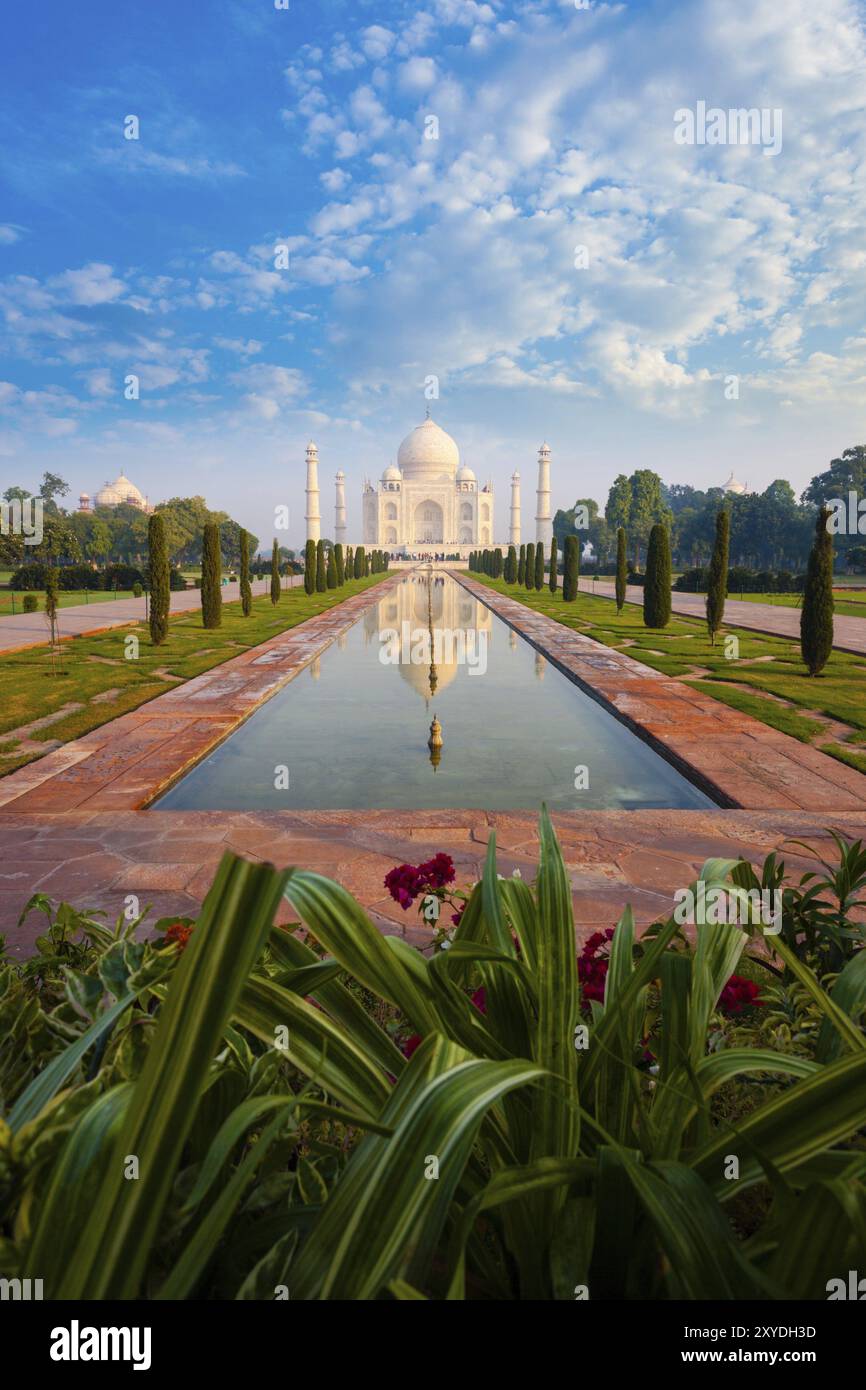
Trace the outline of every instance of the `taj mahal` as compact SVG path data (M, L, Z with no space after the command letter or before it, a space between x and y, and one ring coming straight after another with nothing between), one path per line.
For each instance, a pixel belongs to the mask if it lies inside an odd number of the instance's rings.
M407 435L399 446L396 462L386 466L377 484L365 477L362 488L362 544L385 549L396 556L429 549L467 556L473 548L495 546L494 490L491 480L480 486L474 470L461 460L456 441L427 414L427 418ZM538 479L535 538L548 548L553 535L550 505L550 448L544 443L538 451ZM311 441L306 451L306 539L321 539L317 446ZM512 473L507 545L521 545L520 473ZM346 544L347 536L344 472L336 473L334 542Z

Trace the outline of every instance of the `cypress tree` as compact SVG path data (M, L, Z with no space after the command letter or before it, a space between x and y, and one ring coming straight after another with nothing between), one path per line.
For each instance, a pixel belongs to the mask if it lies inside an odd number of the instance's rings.
M167 637L170 605L170 578L164 519L160 513L154 513L148 519L148 542L150 590L150 607L149 620L151 640L154 645L161 645Z
M249 533L243 528L240 533L240 593L243 617L250 617L252 604L252 594L250 578L249 539Z
M712 645L723 622L728 583L729 539L730 519L729 512L723 508L716 515L715 541L710 565L706 601L706 611L707 625Z
M557 570L558 561L557 556L557 541L555 535L551 541L549 576L549 590L552 595L556 593L558 581Z
M355 549L354 555L353 572L356 579L361 578L364 573L364 568L365 554L363 545Z
M365 551L363 553L363 576L367 577L371 574L369 554Z
M328 589L336 589L338 585L336 560L334 554L334 548L330 547L328 554L326 574L326 584Z
M535 543L528 543L526 547L525 569L524 578L525 586L528 590L534 588L535 582Z
M518 585L523 585L525 580L526 546L522 544L520 547L517 574L517 581Z
M351 580L354 576L354 558L352 546L347 546L344 570L346 579Z
M816 522L815 539L810 553L803 596L800 625L802 658L808 669L809 676L818 676L831 655L833 643L833 540L828 528L830 510L822 506Z
M512 584L515 582L517 574L517 555L515 545L510 545L505 562L504 571L504 577L507 583Z
M210 522L205 524L203 533L201 602L203 617L203 626L207 629L215 629L221 625L222 598L221 593L221 576L222 562L220 548L220 533L218 524Z
M57 572L53 565L49 565L45 574L45 611L49 626L52 664L52 673L57 674L55 666L55 645L58 641L57 615L58 611L58 595Z
M579 549L577 536L568 536L565 541L564 548L563 579L563 601L573 601L577 598L579 574Z
M498 547L494 552L494 577L498 578L502 577L503 567L503 558L501 550Z
M544 547L543 542L539 542L536 547L535 568L535 588L540 591L544 585L544 570L545 566L544 555Z
M341 543L337 543L334 548L335 562L337 577L337 583L338 587L342 587L345 581L345 573L343 547Z
M385 572L389 572L390 560L390 554L386 551L384 555L383 567Z
M316 544L316 580L315 584L316 592L325 592L327 587L326 570L324 548L321 538Z
M617 554L615 588L617 614L621 613L626 600L627 578L627 539L625 529L620 526L617 531Z
M316 544L312 539L306 541L305 552L304 587L306 595L312 595L315 591L316 553Z
M281 588L279 568L279 564L280 560L278 542L274 539L272 548L271 567L270 596L272 604L275 605L279 602L281 595Z
M671 559L669 538L667 527L661 523L655 523L651 529L647 551L644 590L643 612L645 625L651 628L663 628L668 624L671 614Z

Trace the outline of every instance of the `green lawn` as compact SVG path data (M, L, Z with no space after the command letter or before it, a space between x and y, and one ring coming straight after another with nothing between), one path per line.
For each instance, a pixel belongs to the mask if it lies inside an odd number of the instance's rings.
M743 600L747 602L761 603L794 608L799 608L801 604L801 597L798 593L793 595L768 593L764 594L741 593L734 591L730 594L731 599ZM847 594L843 597L837 593L834 600L835 612L840 615L858 617L866 619L866 592L861 599L857 594Z
M112 591L97 590L79 591L59 591L58 596L58 605L62 608L70 606L110 602L134 597L132 590L118 590L116 594ZM23 613L23 601L24 595L21 591L13 593L7 589L0 589L0 616ZM34 592L38 602L38 611L44 613L45 592Z
M824 718L841 721L852 728L844 742L821 743L822 750L866 773L866 678L866 657L834 650L822 676L813 679L806 675L797 642L726 625L725 632L737 636L740 651L735 659L727 659L721 638L711 647L704 622L675 615L663 631L645 628L640 606L628 603L619 617L612 601L581 592L574 603L564 604L560 588L554 598L546 587L538 592L473 573L471 577L611 647L622 647L632 657L665 674L686 679L691 685L809 744L827 729ZM791 709L767 696L776 696L796 707ZM698 667L702 673L688 678Z
M267 594L254 597L251 618L244 619L239 602L224 603L222 626L214 630L203 630L200 609L171 618L168 640L158 648L151 646L147 624L134 623L92 636L62 642L54 672L48 646L0 655L0 777L37 758L42 750L23 748L10 731L75 704L58 721L28 735L36 744L51 740L69 741L142 704L178 684L154 674L157 670L187 680L382 581L387 575L379 574L346 583L342 589L306 596L303 587L285 591L275 608ZM134 632L140 640L138 660L125 659L125 639Z

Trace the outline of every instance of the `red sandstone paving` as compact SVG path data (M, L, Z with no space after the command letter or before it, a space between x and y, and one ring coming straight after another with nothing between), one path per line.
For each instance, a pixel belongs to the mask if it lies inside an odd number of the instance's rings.
M74 813L68 834L65 816L0 816L0 926L15 954L29 955L44 920L33 914L20 930L15 924L27 898L35 890L72 901L77 907L103 909L112 920L124 909L127 893L153 906L152 916L195 916L225 848L238 839L245 855L287 866L293 864L335 877L357 896L380 928L423 946L431 937L414 912L404 913L384 891L383 876L395 863L427 857L435 848L425 834L440 822L441 812L409 813L426 837L413 842L395 816L376 812L376 848L367 850L356 838L370 835L369 815L354 812L188 813L125 811L97 816ZM783 843L790 838L803 839L827 855L833 853L827 823L851 837L866 836L866 812L836 814L767 812L613 811L554 815L572 885L578 937L614 923L629 902L640 925L648 924L670 910L676 889L687 886L705 857L746 858L757 864L776 847L796 875L812 864L805 851ZM528 882L534 877L538 855L537 818L533 813L473 814L461 818L473 835L449 847L457 867L457 886L466 886L480 875L488 835L495 829L500 848L499 871L508 874L517 866ZM460 813L446 813L446 829L459 828ZM293 911L285 904L279 920L293 921Z

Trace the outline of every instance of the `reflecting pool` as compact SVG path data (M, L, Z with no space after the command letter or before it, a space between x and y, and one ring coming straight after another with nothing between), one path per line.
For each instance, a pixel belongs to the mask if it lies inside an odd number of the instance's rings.
M711 808L715 803L555 668L546 659L448 575L416 571L404 578L337 640L157 802L159 809L425 809L429 808L536 809L544 800L552 809L659 808Z

